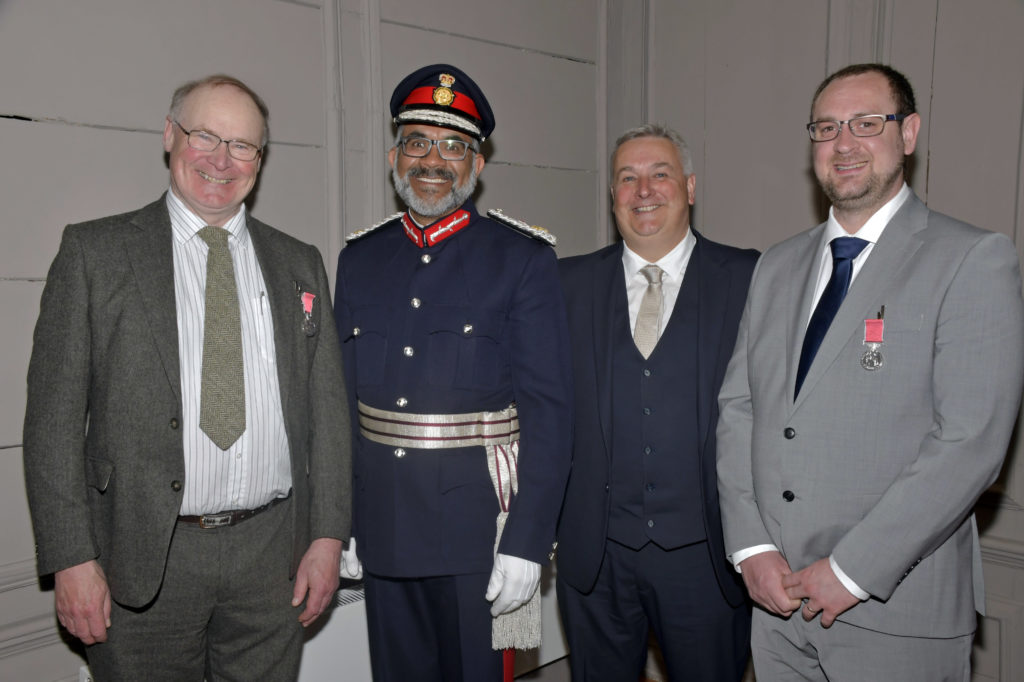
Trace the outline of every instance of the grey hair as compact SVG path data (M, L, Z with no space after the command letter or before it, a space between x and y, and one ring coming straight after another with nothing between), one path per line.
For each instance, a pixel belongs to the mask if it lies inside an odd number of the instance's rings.
M262 138L260 146L264 147L269 139L269 109L261 97L247 85L237 78L224 74L214 74L203 78L185 83L180 86L174 91L169 111L169 117L173 120L178 121L186 98L196 90L205 87L212 87L229 86L238 89L250 98L259 111L263 120Z
M615 156L621 146L627 142L635 139L648 137L659 138L668 140L676 147L685 175L689 176L693 174L693 164L689 149L683 137L675 130L661 123L649 123L644 125L626 130L616 141L610 159L610 167L612 175L612 181L614 181L614 164Z

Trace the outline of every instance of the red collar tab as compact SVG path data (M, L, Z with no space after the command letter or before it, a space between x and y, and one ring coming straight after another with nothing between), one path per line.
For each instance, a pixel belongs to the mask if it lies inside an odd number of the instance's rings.
M446 218L426 228L418 228L407 212L402 214L401 221L407 237L420 248L433 246L452 236L470 223L471 214L466 209L460 209Z

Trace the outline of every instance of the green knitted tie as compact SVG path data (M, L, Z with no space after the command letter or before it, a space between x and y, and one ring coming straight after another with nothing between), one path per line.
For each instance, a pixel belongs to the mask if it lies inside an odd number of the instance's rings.
M245 398L239 301L231 254L228 247L228 230L208 225L197 233L209 245L205 299L205 312L200 415L200 427L220 449L226 450L238 439L245 429Z

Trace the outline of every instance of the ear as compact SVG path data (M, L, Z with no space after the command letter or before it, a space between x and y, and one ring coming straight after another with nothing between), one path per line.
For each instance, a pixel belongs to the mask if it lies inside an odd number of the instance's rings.
M174 124L168 116L165 121L165 127L163 137L164 150L169 153L173 147L174 129Z
M695 198L696 176L694 172L687 177L686 182L687 189L688 193L688 202L690 205L694 205Z
M480 153L474 153L473 163L475 172L478 176L484 167L485 163L485 157Z
M395 168L395 163L398 147L394 145L388 152L387 158L389 167L393 169Z
M904 154L909 155L913 153L916 147L916 143L921 123L921 118L916 112L907 116L902 122L901 131L904 147Z

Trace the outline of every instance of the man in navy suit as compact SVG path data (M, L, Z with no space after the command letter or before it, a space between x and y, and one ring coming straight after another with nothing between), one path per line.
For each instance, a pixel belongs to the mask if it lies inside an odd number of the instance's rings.
M656 634L671 680L740 680L746 664L750 614L745 595L724 552L718 504L715 458L716 399L736 334L757 252L719 245L690 230L689 217L696 181L686 145L677 132L656 124L627 130L618 140L612 158L611 190L616 223L623 240L598 252L561 261L562 280L568 308L576 400L573 465L559 526L558 598L570 645L573 680L636 680L643 672L650 628Z
M351 235L338 263L336 309L353 418L359 422L354 451L354 539L344 555L347 575L365 574L371 660L375 681L486 682L502 678L502 647L527 648L539 645L539 599L536 594L541 564L548 561L570 460L570 385L567 328L550 234L494 212L480 216L470 198L485 162L479 146L494 128L494 116L480 89L462 70L441 63L417 70L397 85L390 106L399 134L388 155L396 190L408 209L374 227Z

